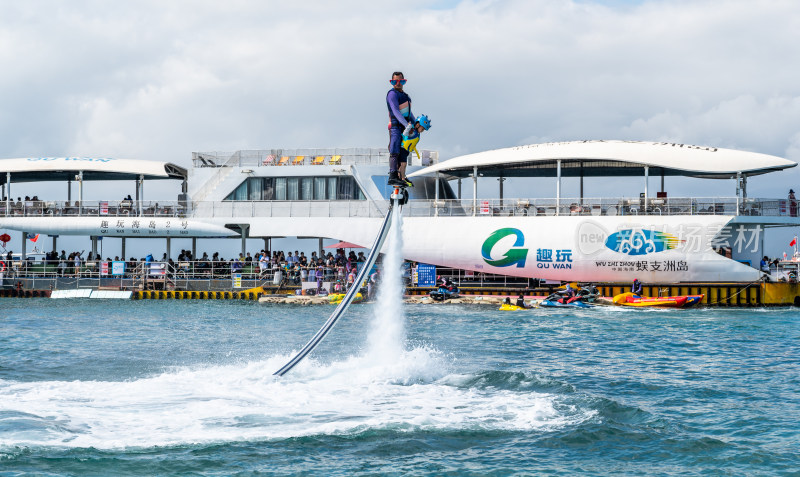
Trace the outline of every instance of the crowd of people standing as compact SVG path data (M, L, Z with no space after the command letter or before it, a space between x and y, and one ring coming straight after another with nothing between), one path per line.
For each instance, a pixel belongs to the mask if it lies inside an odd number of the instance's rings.
M230 259L223 258L218 251L209 256L206 251L199 258L194 256L190 250L182 250L175 261L164 253L159 261L151 254L138 259L133 257L126 260L117 256L103 260L99 254L80 252L53 251L45 254L41 261L59 276L81 276L99 273L99 263L108 262L106 270L110 271L112 262L125 261L126 276L132 274L144 264L154 262L167 263L168 273L182 272L198 278L207 277L225 277L235 273L241 273L267 279L277 274L294 284L309 281L339 282L345 287L353 284L360 263L366 262L363 251L357 254L353 251L346 253L344 249L337 249L335 253L317 255L316 250L307 256L303 251L267 251L262 249L254 254L247 252ZM10 264L13 260L13 251L8 251L5 259ZM35 259L29 256L25 263L29 270Z

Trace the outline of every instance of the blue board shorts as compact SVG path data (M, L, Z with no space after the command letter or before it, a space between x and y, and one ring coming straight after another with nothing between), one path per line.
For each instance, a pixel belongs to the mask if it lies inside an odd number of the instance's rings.
M395 128L390 128L389 131L390 136L389 149L390 155L397 155L398 164L401 163L406 163L409 153L407 150L402 147L402 130Z

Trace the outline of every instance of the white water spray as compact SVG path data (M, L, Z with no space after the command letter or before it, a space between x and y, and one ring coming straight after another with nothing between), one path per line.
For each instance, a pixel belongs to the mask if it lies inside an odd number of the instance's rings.
M395 363L402 358L405 348L405 319L403 309L402 252L402 214L397 212L393 214L390 232L385 248L386 252L383 258L383 266L377 301L368 339L367 357L373 364L386 366Z

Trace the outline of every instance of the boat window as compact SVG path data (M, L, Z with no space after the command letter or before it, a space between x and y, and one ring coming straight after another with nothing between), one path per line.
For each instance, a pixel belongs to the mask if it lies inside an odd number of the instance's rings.
M275 200L287 200L286 188L286 184L287 180L286 178L275 178Z
M263 178L264 187L262 196L261 200L274 200L274 182L275 182L273 178Z
M230 201L247 201L274 200L278 201L291 200L366 200L366 196L352 176L329 176L315 177L306 176L302 177L270 177L266 178L254 177L246 179L223 200Z
M295 177L288 177L287 180L287 200L300 200L299 191L299 178Z
M314 200L324 200L327 198L326 193L326 178L322 177L314 177Z
M302 200L313 200L313 177L303 177L301 180L301 196Z
M336 200L336 187L337 177L328 177L327 180L327 200Z
M263 180L260 178L252 178L247 180L248 186L248 200L261 200L263 193Z
M244 181L233 193L233 200L247 200L248 182Z
M353 186L354 184L352 180L341 180L347 178L338 178L341 179L337 181L337 200L344 200L353 196Z

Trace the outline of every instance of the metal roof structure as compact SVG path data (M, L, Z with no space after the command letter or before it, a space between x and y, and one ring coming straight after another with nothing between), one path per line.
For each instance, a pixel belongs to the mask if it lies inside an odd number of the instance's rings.
M487 151L456 157L414 172L409 177L426 175L438 172L455 177L466 177L472 175L475 166L484 177L556 177L559 169L561 177L622 176L640 176L644 167L648 167L651 175L684 176L725 179L735 178L739 173L743 176L753 176L798 166L795 162L779 157L757 153L727 149L673 143L607 140L585 140L527 145Z
M0 184L5 184L7 179L7 173L10 173L12 182L66 181L75 179L76 174L82 173L83 180L135 180L143 176L146 180L169 179L178 179L185 180L187 176L187 170L174 164L160 161L105 158L79 157L32 157L26 158L0 159Z

